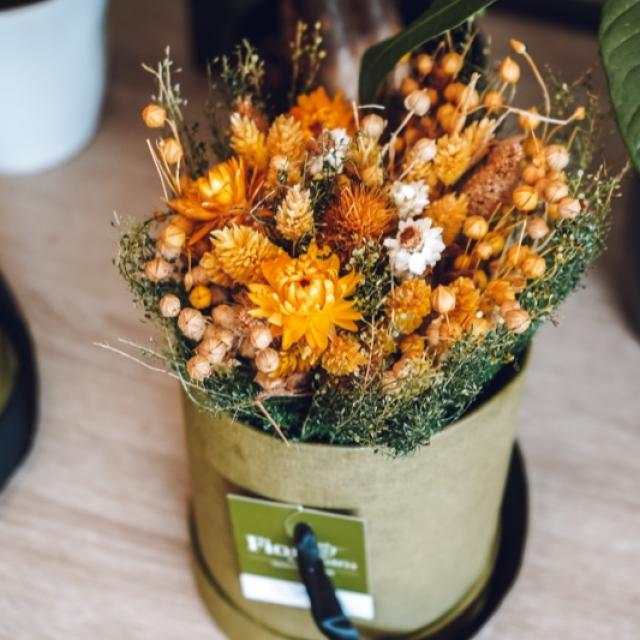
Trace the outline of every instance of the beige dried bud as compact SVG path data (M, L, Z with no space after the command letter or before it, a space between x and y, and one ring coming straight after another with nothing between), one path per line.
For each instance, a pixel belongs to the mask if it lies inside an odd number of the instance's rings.
M417 56L415 60L415 67L418 72L421 76L425 76L429 74L432 70L434 65L434 59L429 55L424 53Z
M195 266L185 274L183 281L186 291L189 292L194 286L201 285L206 285L209 281L206 269L201 266Z
M526 45L522 42L516 39L512 38L510 41L510 44L513 50L520 55L524 54L526 51Z
M466 218L464 222L463 229L464 235L473 240L479 240L485 236L488 231L488 222L483 216L473 215Z
M520 309L520 304L515 300L507 300L503 302L500 306L500 311L503 316L508 312L515 309Z
M568 187L563 181L559 180L551 180L546 186L544 190L544 195L545 199L549 202L558 202L564 198L568 196Z
M383 134L386 124L385 120L377 114L369 114L363 118L361 122L361 129L370 139L377 141Z
M263 325L253 326L250 332L249 339L252 346L258 350L263 350L269 347L273 341L273 336L269 328Z
M168 224L162 231L160 235L160 241L166 245L169 248L177 250L178 254L184 246L186 242L186 234L184 229L174 224Z
M202 356L198 355L195 355L187 361L187 372L190 378L195 381L202 381L208 378L211 374L211 366L208 360Z
M175 138L172 137L166 138L160 141L158 147L161 154L167 164L175 164L180 161L183 155L183 151L179 142Z
M413 146L411 150L412 157L419 162L429 162L433 160L437 153L437 145L435 140L428 138L420 138Z
M171 275L171 266L167 261L162 258L154 258L146 263L144 267L144 275L152 282L160 282L165 280Z
M515 84L519 81L521 73L520 70L520 66L510 57L506 57L502 62L499 68L499 76L502 81L509 84Z
M180 257L181 251L180 249L173 247L169 245L159 238L156 244L156 249L158 254L163 258L168 261L173 261Z
M161 315L166 318L172 318L177 317L181 309L181 304L179 298L172 294L165 294L160 300L158 304Z
M235 306L223 304L214 308L212 312L212 318L215 323L226 329L233 331L237 331L239 328L239 309Z
M203 339L196 348L196 353L201 356L207 359L208 362L213 365L219 365L223 363L229 350L226 344L221 339L209 337L204 337Z
M215 324L207 325L203 338L209 338L221 341L225 344L228 350L232 350L236 339L234 333Z
M580 214L581 210L581 205L578 199L567 197L559 201L557 211L561 218L567 219L571 219L576 217Z
M186 307L179 312L178 319L178 327L187 338L196 341L200 341L204 334L206 327L206 320L202 313L196 309L190 307Z
M150 128L160 128L164 126L166 121L167 115L166 110L160 105L154 103L150 103L142 110L142 118L146 126Z
M427 91L418 89L411 92L404 100L404 105L407 110L421 117L425 115L429 110L431 104Z
M536 189L529 185L519 185L513 192L512 197L514 206L521 211L533 211L538 205L538 193Z
M474 254L481 260L488 260L493 254L493 246L491 242L486 241L482 241L477 244L474 249Z
M255 358L255 364L258 371L268 374L276 371L280 364L280 357L278 352L275 349L269 348L257 351Z
M400 93L404 96L408 96L411 92L419 89L419 83L413 78L409 76L405 76L402 80L400 84Z
M522 334L531 326L531 319L529 315L525 310L518 308L519 309L514 309L507 312L504 317L506 327L515 334Z
M564 145L554 144L546 147L544 152L547 164L549 168L555 171L561 171L566 168L570 160L570 153Z
M446 314L450 312L454 309L456 301L456 296L452 289L444 285L440 285L432 292L431 299L432 307L437 313Z
M541 217L532 217L527 221L526 230L529 237L534 240L538 240L544 238L548 234L550 230L545 220Z
M245 358L250 359L254 359L256 354L256 349L251 343L250 338L242 338L239 345L238 350L239 355Z
M260 386L266 391L276 391L280 389L285 389L286 385L285 380L280 377L271 377L267 374L259 371L256 375L254 379L256 383Z
M442 318L436 318L429 324L426 330L426 334L427 342L430 346L434 348L438 346L441 340L440 331L442 322Z
M533 279L538 279L544 275L546 268L546 264L543 257L535 255L531 255L526 257L521 266L522 273L528 278Z

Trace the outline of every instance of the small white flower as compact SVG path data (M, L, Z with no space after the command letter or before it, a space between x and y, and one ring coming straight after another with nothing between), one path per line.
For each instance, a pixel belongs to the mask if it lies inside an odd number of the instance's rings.
M317 176L325 171L329 171L333 173L339 173L343 170L345 158L352 138L347 134L345 129L341 128L337 128L324 131L323 150L323 154L312 156L307 163L307 170L312 176Z
M401 219L411 218L421 213L429 203L429 188L422 179L412 182L406 182L396 181L391 185L390 194L392 200L398 210L399 215Z
M422 275L428 267L432 267L438 262L445 247L442 238L442 229L438 227L432 227L432 221L429 217L416 220L400 221L398 232L395 238L388 238L384 240L384 245L389 251L389 258L392 269L395 275L401 278L410 277L414 275Z

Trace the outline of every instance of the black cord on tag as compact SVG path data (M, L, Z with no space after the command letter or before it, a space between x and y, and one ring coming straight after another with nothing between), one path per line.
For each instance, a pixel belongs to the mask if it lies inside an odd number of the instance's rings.
M298 523L294 530L294 540L297 551L297 560L299 572L308 594L311 604L311 609L314 620L320 631L328 638L332 640L360 640L360 635L349 619L344 613L335 593L334 586L325 571L323 562L320 556L317 540L313 530L305 523Z

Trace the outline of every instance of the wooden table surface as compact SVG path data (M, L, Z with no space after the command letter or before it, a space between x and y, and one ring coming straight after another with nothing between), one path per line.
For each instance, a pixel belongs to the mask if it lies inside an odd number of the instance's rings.
M109 226L114 208L122 216L142 216L159 202L160 189L144 143L146 133L138 115L151 90L138 62L158 60L166 43L172 44L177 59L187 62L187 20L182 3L114 0L110 18L110 83L102 125L93 143L66 165L38 176L0 178L0 267L13 285L34 333L42 381L40 429L33 453L0 498L0 636L1 640L222 639L199 601L190 573L186 518L188 489L178 391L175 381L92 346L94 342L126 337L144 343L148 332L111 265L116 235ZM589 276L587 289L576 293L562 309L560 326L546 326L538 335L520 420L520 438L527 461L531 493L530 531L523 571L505 604L478 637L495 640L640 639L640 384L640 347L623 319L614 290L619 266L619 237L624 231L619 209L608 258ZM483 23L493 33L495 50L505 52L505 40L512 35L527 41L541 63L552 62L570 76L596 60L596 45L588 34L572 34L531 21L491 14ZM204 96L204 78L186 70L182 83L196 104Z

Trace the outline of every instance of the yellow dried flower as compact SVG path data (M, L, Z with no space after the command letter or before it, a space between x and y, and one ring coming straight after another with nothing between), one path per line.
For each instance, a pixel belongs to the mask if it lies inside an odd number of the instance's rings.
M282 237L291 241L296 241L313 232L314 226L313 211L311 205L311 201L310 192L297 184L290 189L279 206L275 216L276 228Z
M434 161L434 166L436 174L442 183L449 186L455 183L464 173L468 169L471 156L471 144L469 140L457 134L445 135L438 139L438 151Z
M274 121L269 130L266 144L269 157L282 156L290 163L297 163L303 160L305 153L305 138L302 126L296 118L290 115L284 114L277 117Z
M313 241L307 252L296 258L292 258L283 252L274 259L262 261L261 271L268 284L249 283L249 298L257 307L249 312L254 317L264 318L282 331L282 348L286 351L293 345L302 341L318 353L327 348L329 340L335 335L336 327L351 331L357 330L356 321L361 319L361 314L353 308L354 302L349 299L362 277L353 272L340 277L340 262L337 256L319 249Z
M230 145L239 157L240 157L250 166L260 170L265 169L267 164L267 152L266 139L264 134L258 127L254 119L238 113L233 113L230 118L231 138Z
M424 319L431 311L431 288L422 278L413 278L402 282L390 295L385 310L387 315L391 320L394 328L402 334L410 334L419 327Z
M265 236L251 227L240 225L232 225L213 232L212 237L213 252L223 270L234 282L245 285L264 281L261 269L262 262L275 258L284 252Z
M189 295L189 303L195 308L201 310L210 306L212 301L212 295L210 289L204 285L196 285L191 291Z
M279 367L271 376L285 378L294 374L306 373L318 362L319 354L311 349L308 345L303 345L299 343L287 350L279 352L280 360Z
M461 135L469 143L471 156L473 156L483 148L488 150L488 146L493 138L492 128L496 122L488 118L484 118L481 120L475 121L464 129Z
M466 277L459 277L449 285L455 295L455 308L449 315L450 320L463 325L479 311L481 294L471 279Z
M343 97L341 92L336 93L333 99L329 98L324 87L320 87L311 93L298 96L296 106L292 107L290 112L300 123L307 136L312 137L318 137L324 129L344 128L351 134L353 131L353 114L351 104Z
M205 271L210 282L225 287L229 287L233 286L233 281L230 277L224 270L219 260L213 252L205 252L201 258L199 264Z
M390 206L386 197L379 190L371 190L359 185L349 182L339 190L337 197L329 206L325 214L321 236L323 240L342 255L348 256L354 248L361 246L367 240L380 241L383 236L391 231L397 219L396 210Z
M443 241L447 246L454 242L461 230L465 219L467 215L467 197L465 194L457 195L454 193L450 193L432 202L426 210L425 215L432 219L434 225L443 229Z
M355 337L345 334L337 334L329 344L327 350L323 353L321 363L323 368L330 374L334 376L344 376L354 373L367 362L366 356L362 350L359 342Z

